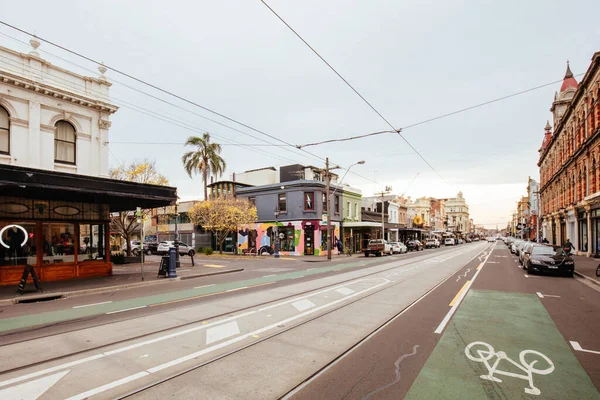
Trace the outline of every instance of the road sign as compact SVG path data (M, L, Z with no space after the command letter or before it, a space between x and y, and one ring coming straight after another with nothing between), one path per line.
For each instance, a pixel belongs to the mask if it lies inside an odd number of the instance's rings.
M326 224L327 220L328 214L324 213L322 215L322 222L325 222Z

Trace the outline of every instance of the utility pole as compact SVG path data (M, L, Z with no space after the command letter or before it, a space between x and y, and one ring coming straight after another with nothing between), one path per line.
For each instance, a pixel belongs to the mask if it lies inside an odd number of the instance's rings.
M331 212L330 179L331 181L330 172L329 160L326 156L326 172L325 170L326 178L326 190L327 196L326 194L327 216L327 259L330 260L332 259L331 221Z
M141 207L137 207L136 212L137 223L141 224L140 225L140 248L139 250L140 254L141 268L141 280L144 281L144 247L143 249L144 241L144 237L143 220Z
M382 240L385 240L385 230L384 207L385 203L384 202L384 195L389 193L392 189L392 187L390 186L386 186L384 191L375 194L382 196L381 197L381 208L382 234Z

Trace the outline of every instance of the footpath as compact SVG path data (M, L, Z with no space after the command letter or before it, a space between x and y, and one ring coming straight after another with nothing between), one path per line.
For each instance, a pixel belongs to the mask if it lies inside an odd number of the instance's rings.
M596 277L596 269L600 263L600 259L593 258L589 258L584 256L579 256L573 255L572 257L575 262L575 274L578 276L596 284L600 285L600 277Z
M159 268L160 256L149 256L143 266L143 281L142 277L142 264L138 263L113 265L113 276L95 277L45 282L41 282L42 292L36 292L32 279L29 277L23 294L17 294L16 290L18 285L0 286L0 306L20 303L37 301L48 298L54 299L80 295L115 291L128 289L148 285L153 285L188 279L200 278L209 276L240 272L247 268L271 267L282 264L304 266L308 263L315 263L328 262L326 258L321 256L291 257L282 257L278 259L271 257L228 255L215 254L210 256L198 255L194 258L194 265L189 257L180 257L180 266L177 270L177 278L168 278L164 276L156 276ZM338 264L357 260L360 255L350 257L336 255L331 262Z

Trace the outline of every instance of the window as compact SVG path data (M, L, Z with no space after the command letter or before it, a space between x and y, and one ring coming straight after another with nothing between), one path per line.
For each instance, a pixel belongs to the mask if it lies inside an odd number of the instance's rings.
M10 154L10 141L9 120L9 114L4 108L0 107L0 154Z
M327 207L327 197L325 193L322 193L323 209L323 211L322 212L326 214L328 212Z
M315 210L314 199L314 192L305 192L304 195L304 210L307 211L313 211Z
M358 220L359 216L358 218L358 203L355 202L354 205L354 219L357 220Z
M340 213L340 200L339 196L335 196L335 206L334 213L339 215Z
M55 162L71 164L76 164L76 137L75 128L69 122L64 121L57 122L55 127L54 154Z
M351 202L349 201L347 201L347 217L350 218L351 216Z
M43 264L48 264L70 262L75 262L74 254L75 240L74 234L75 230L74 224L68 223L43 223L42 233Z
M79 261L90 260L105 260L105 236L104 225L100 224L80 224L79 231L80 238L79 239L79 252L78 259Z
M287 209L286 194L284 193L278 195L278 209L280 213L283 213L287 211Z

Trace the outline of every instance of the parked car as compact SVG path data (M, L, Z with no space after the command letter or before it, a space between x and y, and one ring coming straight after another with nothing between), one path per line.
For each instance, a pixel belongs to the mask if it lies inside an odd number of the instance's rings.
M436 239L427 239L425 242L425 248L436 248L440 247L440 244L438 240Z
M392 253L395 254L400 254L408 252L406 247L403 243L399 242L391 242L389 243L392 248Z
M163 241L158 243L157 249L157 253L161 255L165 255L169 253L169 249L174 246L174 241ZM182 242L179 242L179 251L180 255L186 255L193 256L195 253L194 249Z
M406 245L409 252L410 251L418 251L423 250L423 244L418 240L409 240Z
M495 242L495 238L493 237L487 237L487 242Z
M532 246L531 251L526 257L524 268L531 274L544 272L559 273L563 273L570 277L573 277L574 271L574 260L559 247L554 248L552 246L540 244L536 244Z
M477 242L481 240L477 237L476 236L473 240L473 242Z
M131 248L132 254L136 257L140 255L140 241L138 240L132 240L131 243ZM150 255L151 253L147 243L143 243L143 249L144 253ZM125 244L122 248L122 250L126 252L127 250L127 245Z
M464 244L464 243L463 239L458 239L458 244Z
M521 265L525 265L524 262L525 255L531 252L531 248L533 247L534 243L530 242L525 242L519 256L519 262Z
M526 242L522 240L519 240L516 246L515 250L515 254L516 256L520 256L521 251Z
M455 240L452 238L446 238L444 241L444 245L447 246L454 246L455 244Z
M369 257L370 254L374 254L378 257L384 254L389 254L389 255L393 254L391 245L385 240L381 239L374 239L369 241L366 249L363 249L363 253L365 254L365 257Z
M465 243L471 243L472 241L472 239L468 238L466 238L465 241Z

